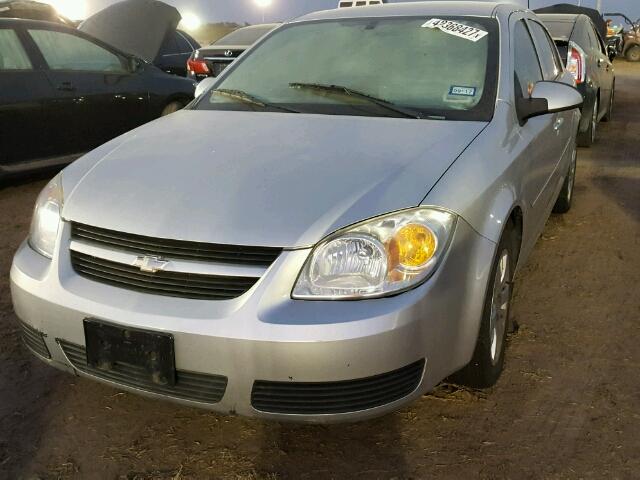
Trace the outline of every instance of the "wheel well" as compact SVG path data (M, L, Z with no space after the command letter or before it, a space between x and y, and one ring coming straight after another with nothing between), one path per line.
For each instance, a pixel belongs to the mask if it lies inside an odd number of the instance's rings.
M515 236L515 241L517 249L516 256L516 264L518 260L521 248L523 233L523 213L520 207L516 206L512 211L509 217L509 228L513 229Z
M178 102L184 104L182 105L186 105L192 100L187 97L188 96L180 95L176 95L167 99L165 103L164 104L163 108L170 104L174 102Z

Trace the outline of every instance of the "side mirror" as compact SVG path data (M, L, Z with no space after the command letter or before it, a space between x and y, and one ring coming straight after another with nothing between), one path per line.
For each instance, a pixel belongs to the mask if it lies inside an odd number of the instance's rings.
M130 71L133 73L138 72L136 71L140 70L144 63L142 60L136 57L129 57L129 63Z
M216 81L216 78L212 77L207 77L197 84L195 91L195 98L198 98L212 87Z
M574 87L563 83L551 81L541 81L536 84L532 92L531 97L527 99L523 98L517 99L516 106L517 113L522 126L530 118L558 112L567 111L582 107L584 100L581 93Z
M617 52L615 47L613 46L608 46L607 48L607 52L609 60L613 62L617 55Z

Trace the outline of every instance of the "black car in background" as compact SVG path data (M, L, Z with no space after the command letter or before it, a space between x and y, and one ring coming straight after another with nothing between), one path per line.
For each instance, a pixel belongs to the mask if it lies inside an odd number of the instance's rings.
M282 24L274 23L276 24L263 24L244 27L238 29L226 35L210 45L195 51L189 59L187 65L188 77L194 80L199 81L207 77L216 77L229 65L246 50L271 31Z
M178 110L193 98L195 85L193 81L167 74L138 58L122 52L75 29L58 24L32 20L0 19L0 175L20 172L36 168L65 163L65 156L90 150L123 133L162 115Z
M582 117L578 134L578 145L587 147L592 145L596 139L597 126L600 120L608 121L611 117L613 108L615 92L615 74L613 65L608 55L606 46L598 31L589 17L582 14L538 14L539 18L543 21L555 42L562 59L569 71L574 75L577 85L585 100L582 109Z

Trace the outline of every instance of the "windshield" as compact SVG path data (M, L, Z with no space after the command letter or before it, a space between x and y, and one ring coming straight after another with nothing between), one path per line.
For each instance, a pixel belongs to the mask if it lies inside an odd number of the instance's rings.
M215 42L213 45L251 45L274 28L273 26L267 26L265 27L251 27L241 28L230 33Z
M406 108L420 113L416 118L436 117L457 120L490 120L493 113L497 80L498 48L498 29L496 20L477 17L394 17L390 18L364 18L310 22L288 25L268 37L244 59L235 63L216 85L215 89L244 93L262 101L261 105L211 90L196 103L195 109L278 111L277 106L300 112L340 115L390 116L407 116Z

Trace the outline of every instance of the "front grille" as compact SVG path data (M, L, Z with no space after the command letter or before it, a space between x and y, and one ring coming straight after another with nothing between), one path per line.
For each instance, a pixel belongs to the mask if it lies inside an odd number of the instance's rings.
M87 363L85 347L59 340L58 341L66 356L74 367L81 372L119 384L153 393L165 395L181 399L211 404L218 403L224 395L227 384L227 378L223 376L180 371L176 371L176 382L174 387L157 385L150 380L144 368L122 363L115 363L112 370L105 371L91 367Z
M22 333L22 339L25 345L32 351L38 355L47 359L52 358L46 345L43 334L21 321L20 325Z
M139 268L132 266L99 258L71 250L71 262L74 269L79 275L92 280L117 287L158 295L203 300L227 300L236 298L244 294L257 282L259 278L193 274L189 273L160 271L155 273L142 272Z
M398 370L371 377L355 380L332 382L289 382L255 381L253 387L251 401L254 408L263 412L287 414L336 414L360 411L377 407L396 401L412 393L418 386L421 380L425 362L421 360Z
M71 229L71 238L75 240L88 241L98 245L139 254L198 261L269 267L282 252L281 248L226 245L156 238L119 232L72 222Z

